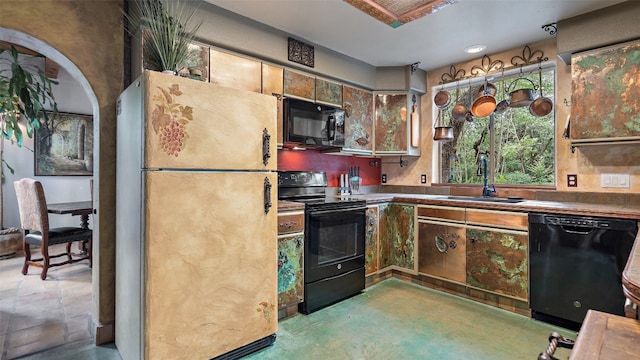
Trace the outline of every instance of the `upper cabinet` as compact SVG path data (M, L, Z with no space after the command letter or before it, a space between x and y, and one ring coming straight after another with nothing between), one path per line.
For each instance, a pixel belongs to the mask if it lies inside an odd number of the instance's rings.
M345 152L349 152L367 154L372 154L373 150L373 96L372 92L343 85L343 101L342 106L345 111L345 143L343 149Z
M316 101L318 103L340 107L342 107L343 99L343 92L342 85L339 83L324 79L316 77L315 83L315 87Z
M640 66L638 62L640 58L640 41L634 41L573 55L571 60L572 84L571 116L570 123L570 137L573 145L593 143L605 143L631 141L640 142L640 89L637 85L637 80L640 76Z
M210 49L210 82L218 85L261 93L262 65L260 61L239 56L213 49Z
M275 96L277 100L277 139L276 139L278 147L281 148L283 144L283 76L284 68L264 63L262 65L262 93L265 94Z
M374 122L375 130L374 153L378 155L419 155L419 148L411 146L411 128L408 120L411 116L413 108L409 101L411 96L411 92L374 92Z
M296 98L309 101L314 102L316 98L316 90L315 77L311 75L295 71L288 69L284 69L284 96L289 97Z

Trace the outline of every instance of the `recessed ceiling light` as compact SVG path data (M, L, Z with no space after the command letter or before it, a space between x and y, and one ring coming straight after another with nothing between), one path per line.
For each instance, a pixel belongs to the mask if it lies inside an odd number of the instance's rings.
M464 51L471 54L480 52L486 49L486 45L479 44L477 45L472 45L465 48Z

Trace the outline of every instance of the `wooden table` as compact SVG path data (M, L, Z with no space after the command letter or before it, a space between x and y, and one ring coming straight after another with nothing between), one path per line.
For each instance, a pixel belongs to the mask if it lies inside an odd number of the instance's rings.
M47 204L48 213L55 214L69 214L75 216L80 216L81 220L81 228L88 229L88 222L89 216L93 211L93 205L91 201L80 201L78 202L71 202L61 203Z
M638 343L640 340L640 321L616 315L609 314L592 310L588 310L587 314L580 330L574 347L571 352L570 360L598 359L601 360L623 360L640 359L640 353L638 350Z

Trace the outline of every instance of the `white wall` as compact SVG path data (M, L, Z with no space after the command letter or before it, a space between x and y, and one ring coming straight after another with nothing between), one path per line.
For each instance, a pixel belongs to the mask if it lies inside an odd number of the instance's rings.
M25 177L33 178L40 181L43 185L48 203L91 200L89 180L93 177L85 176L34 176L34 140L25 136L24 146L20 148L13 144L8 140L3 139L4 143L3 159L15 170L15 174L11 174L5 165L3 169L4 176L3 187L3 224L5 228L12 227L20 227L20 222L13 182ZM58 77L59 85L54 85L54 96L58 105L58 111L63 112L92 115L92 109L91 104L82 88L65 70L61 68ZM79 226L81 219L77 216L50 214L50 227L69 226ZM90 228L92 226L90 217Z

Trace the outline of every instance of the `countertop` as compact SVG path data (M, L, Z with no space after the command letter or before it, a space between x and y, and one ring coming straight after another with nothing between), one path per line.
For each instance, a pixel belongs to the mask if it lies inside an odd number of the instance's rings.
M562 202L529 200L525 200L516 203L512 203L485 201L473 201L470 196L468 200L455 200L449 199L447 195L433 195L390 193L369 193L371 194L352 195L351 198L365 200L368 204L372 204L388 202L400 202L405 203L449 206L466 207L523 212L542 212L560 214L588 216L600 216L614 218L620 218L640 220L640 206L636 205L611 205L575 202Z

